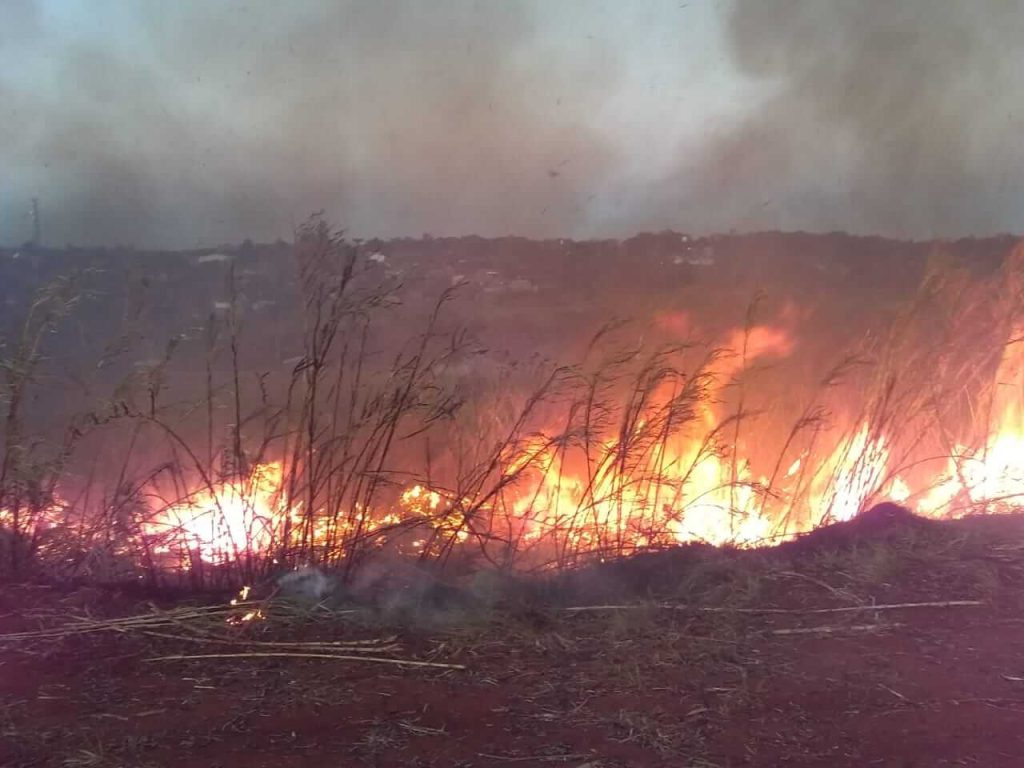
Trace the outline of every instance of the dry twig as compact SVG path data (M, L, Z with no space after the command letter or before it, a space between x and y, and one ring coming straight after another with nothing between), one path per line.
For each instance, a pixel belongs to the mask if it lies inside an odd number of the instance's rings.
M341 654L315 653L261 652L251 652L247 653L233 653L182 655L170 655L145 659L146 662L185 660L259 658L314 658L390 664L402 666L436 668L458 670L466 669L465 665L381 657L345 655Z
M901 623L887 624L847 625L818 626L814 627L786 628L771 630L770 634L777 635L822 634L832 634L844 632L866 632L903 627Z
M565 608L564 611L568 613L648 609L653 608L661 610L690 610L708 613L780 614L790 615L813 614L820 614L927 608L971 607L985 605L984 601L976 600L951 600L949 601L919 602L884 604L872 604L813 609L748 608L728 607L710 607L690 606L682 604L635 604L580 606Z

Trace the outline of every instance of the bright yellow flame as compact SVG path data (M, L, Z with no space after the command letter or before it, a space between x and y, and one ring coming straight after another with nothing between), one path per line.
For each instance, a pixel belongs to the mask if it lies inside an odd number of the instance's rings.
M891 483L887 495L892 501L903 504L907 502L913 494L908 484L901 477L895 477Z
M225 562L243 552L269 553L288 527L310 520L314 545L325 547L354 531L375 532L418 554L430 551L435 540L466 542L474 533L467 524L466 509L482 517L481 530L501 519L516 542L532 547L552 546L561 553L594 553L600 556L691 541L752 546L795 534L824 522L849 520L878 496L913 504L919 512L935 515L975 508L1002 510L1015 508L1024 491L1024 344L1008 345L998 376L1003 386L992 406L994 429L981 447L958 446L939 478L893 476L891 441L865 423L858 426L836 445L815 455L808 450L780 465L771 479L753 469L751 459L706 443L704 434L652 440L636 459L622 445L642 443L657 429L657 409L637 415L631 434L604 435L589 444L594 454L586 461L542 434L502 457L501 478L513 479L501 497L483 503L419 483L406 489L393 506L369 510L356 505L352 517L340 519L284 501L285 466L279 461L257 465L249 476L199 488L187 498L160 511L146 529L171 541L162 551L196 553L206 562ZM747 346L747 358L788 355L794 344L784 330L754 329ZM711 404L701 403L694 422L711 435L722 423ZM719 363L720 373L735 374L737 362L730 357ZM673 398L670 386L651 400ZM404 539L391 531L416 531Z
M961 444L956 445L949 460L945 474L915 505L926 514L955 513L974 511L1007 512L1019 509L1024 501L1024 346L1017 340L1006 346L996 377L996 391L992 405L992 426L983 444L974 448ZM1024 327L1015 327L1010 339L1021 340Z
M408 517L423 519L443 536L454 536L460 543L468 538L470 532L466 529L463 516L455 509L450 500L437 491L425 488L421 485L416 485L403 493L400 501L402 509ZM413 542L414 548L422 548L425 544Z
M274 541L276 529L282 518L280 503L283 473L280 461L257 465L247 478L227 481L199 490L180 502L168 506L146 525L147 533L159 535L170 532L175 544L197 553L203 561L214 563L229 561L244 553L269 551Z
M883 437L870 438L868 426L864 424L851 439L842 443L825 466L835 465L836 469L831 473L829 489L817 507L832 521L844 521L852 519L875 492L879 490L888 464L889 450Z

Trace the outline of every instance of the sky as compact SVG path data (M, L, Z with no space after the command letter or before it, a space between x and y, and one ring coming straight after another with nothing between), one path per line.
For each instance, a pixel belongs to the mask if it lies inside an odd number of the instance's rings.
M355 236L521 235L535 237L615 237L668 228L693 233L771 229L850 232L920 238L1021 231L1024 212L1024 78L1024 15L1015 0L602 0L143 0L0 0L0 243L18 243L31 236L30 200L40 198L45 242L175 248L287 237L305 216L320 209Z

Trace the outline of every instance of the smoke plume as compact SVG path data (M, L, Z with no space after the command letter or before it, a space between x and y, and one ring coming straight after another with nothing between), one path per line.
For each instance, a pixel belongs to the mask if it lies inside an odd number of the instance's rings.
M740 73L760 85L762 97L744 120L722 129L696 161L685 156L657 189L646 218L657 220L674 207L697 228L842 230L898 236L926 237L1007 231L1020 222L1024 197L1024 151L1016 138L1024 125L1024 96L1020 84L1024 14L1013 0L982 0L968 4L949 0L735 0L727 20L728 49Z
M42 198L46 241L178 246L288 236L297 220L321 208L359 235L521 234L531 236L606 236L667 227L695 232L781 228L928 237L1017 230L1024 198L1024 148L1019 144L1024 101L1017 74L1023 65L1024 16L1015 0L735 0L730 4L655 2L627 13L637 28L591 35L588 23L614 13L600 4L465 0L317 0L272 4L247 0L109 3L90 17L99 34L53 33L43 0L3 0L0 46L6 61L0 82L0 242L26 232L27 198ZM702 71L683 70L671 50L644 43L667 28L680 47L706 44L712 59ZM736 85L728 110L709 105L690 86L708 79ZM693 38L693 16L717 18L724 39ZM662 103L638 93L650 85Z
M372 2L321 0L285 4L152 0L123 7L132 42L118 41L115 27L107 47L81 41L62 46L51 87L38 96L29 88L3 89L0 162L21 172L24 185L38 190L50 215L46 236L49 241L185 245L247 236L264 240L291 233L294 222L323 207L343 222L357 222L358 234L503 233L570 230L583 218L579 190L600 185L610 153L585 122L614 73L613 62L595 46L573 58L538 41L526 2L379 0ZM40 32L32 3L16 0L22 22L17 35L27 47Z

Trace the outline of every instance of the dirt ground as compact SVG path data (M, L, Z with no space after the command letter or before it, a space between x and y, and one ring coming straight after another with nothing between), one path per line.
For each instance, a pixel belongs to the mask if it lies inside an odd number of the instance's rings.
M386 657L462 665L461 669L413 668L371 661L280 657L153 661L159 656L224 652L226 646L131 631L76 633L48 640L0 640L0 766L203 766L271 768L565 766L595 768L666 766L888 766L1024 766L1024 519L1006 516L929 525L846 526L768 552L672 551L611 566L557 600L522 600L501 604L473 620L431 628L399 627L398 647ZM135 596L20 586L0 591L0 633L54 626L74 615L115 616L153 611ZM223 630L240 643L373 638L392 631L388 627L355 626L342 617L288 625L269 620ZM944 602L932 607L877 607L920 602ZM616 606L574 612L565 608L596 604Z

